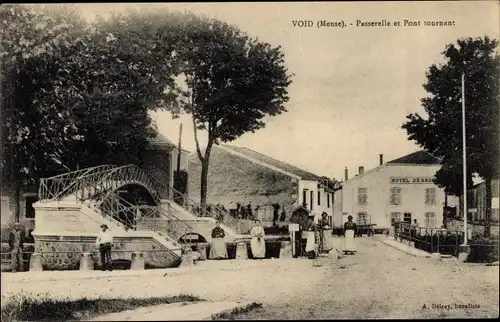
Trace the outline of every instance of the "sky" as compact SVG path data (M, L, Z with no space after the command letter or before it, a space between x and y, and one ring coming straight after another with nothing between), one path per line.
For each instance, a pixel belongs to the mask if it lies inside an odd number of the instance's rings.
M294 75L289 90L290 99L286 106L288 112L278 116L266 118L266 127L254 133L246 134L229 144L247 147L317 174L342 179L346 165L352 177L361 165L367 170L379 165L379 153L388 161L419 150L418 146L407 140L406 132L401 128L407 115L414 112L426 115L419 100L427 95L422 86L425 82L425 74L430 66L441 62L441 53L447 44L455 43L458 38L490 36L499 39L499 4L495 1L422 1L407 2L376 2L239 3L111 4L80 4L76 5L89 20L97 13L104 14L112 10L118 11L139 6L166 7L175 11L186 10L216 18L238 27L252 37L283 48L287 67ZM161 133L178 142L179 124L183 123L182 145L186 150L195 151L194 136L190 118L186 115L174 121L168 111L153 114ZM293 26L293 20L313 20L344 21L346 28L301 28ZM401 21L401 27L355 27L357 21ZM455 21L455 27L425 27L424 21ZM420 26L403 27L404 20L420 21ZM206 141L206 135L200 133L202 144Z

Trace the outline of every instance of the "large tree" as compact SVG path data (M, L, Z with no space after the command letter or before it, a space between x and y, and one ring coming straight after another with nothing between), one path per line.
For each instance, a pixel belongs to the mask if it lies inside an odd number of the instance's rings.
M499 152L500 148L499 129L499 93L500 59L498 53L498 44L496 40L485 37L460 39L454 44L449 44L442 53L446 62L440 65L432 65L426 73L427 81L423 86L429 95L421 100L428 117L424 118L417 113L409 115L403 127L407 131L409 139L414 141L435 155L442 158L442 167L436 174L436 181L439 186L444 187L447 193L459 196L463 194L462 179L462 123L461 76L465 75L466 136L467 154L467 176L470 187L472 176L475 172L485 180L487 191L486 197L487 201L486 210L488 224L491 211L491 179L499 177Z
M252 39L235 27L214 19L200 18L191 15L186 17L183 32L185 36L179 54L182 61L180 80L185 84L185 88L179 93L181 98L175 106L171 105L170 109L175 112L185 112L191 116L195 135L196 151L202 165L201 178L201 204L205 205L207 194L207 180L211 150L214 144L232 141L248 132L253 132L265 126L264 117L277 115L287 111L283 105L289 100L287 90L292 78L285 66L284 55L280 47L273 47L269 44ZM205 130L208 135L207 145L203 152L197 135L199 130Z
M41 171L48 173L60 168L55 147L67 136L79 139L74 133L71 121L67 119L52 105L40 104L39 100L44 94L54 90L54 85L50 80L58 71L50 65L67 52L78 38L79 31L84 27L83 21L70 10L60 10L50 13L42 7L18 5L1 5L0 10L0 25L3 33L0 42L0 68L2 136L1 140L2 148L2 182L15 190L16 205L15 216L19 217L19 194L22 186L33 182L34 174Z
M71 10L55 11L42 8L15 5L0 7L0 19L3 29L0 52L2 59L2 151L7 158L2 157L2 176L8 173L10 184L16 188L16 198L19 199L19 190L24 184L36 182L38 178L78 168L106 163L139 163L148 137L155 135L148 112L162 95L171 73L165 67L159 71L154 59L143 45L143 39L148 39L148 34L132 25L117 25L117 18L101 19L90 27ZM111 30L120 30L115 36ZM17 206L16 217L20 214Z

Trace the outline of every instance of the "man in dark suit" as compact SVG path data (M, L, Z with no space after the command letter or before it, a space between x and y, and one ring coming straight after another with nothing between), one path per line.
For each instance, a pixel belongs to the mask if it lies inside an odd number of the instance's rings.
M25 235L21 228L20 224L16 222L12 230L9 235L9 245L11 252L11 268L12 272L23 271L23 247L25 240Z

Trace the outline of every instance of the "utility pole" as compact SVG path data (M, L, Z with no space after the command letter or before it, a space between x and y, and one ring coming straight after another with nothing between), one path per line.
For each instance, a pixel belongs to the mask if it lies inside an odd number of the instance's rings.
M177 165L177 175L179 175L180 167L181 157L181 153L182 149L181 148L182 130L183 125L181 122L179 129L179 135L178 148Z
M467 167L466 144L466 127L465 94L465 73L462 73L462 83L461 81L462 87L462 128L463 150L463 209L464 231L464 240L463 245L467 245L468 240L467 219L468 212L467 199Z

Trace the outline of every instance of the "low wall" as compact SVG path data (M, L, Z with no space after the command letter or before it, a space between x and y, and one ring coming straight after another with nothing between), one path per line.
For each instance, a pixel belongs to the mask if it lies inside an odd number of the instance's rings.
M468 223L468 236L479 235L484 236L485 226L482 222L481 224L475 223ZM448 222L447 223L447 229L450 230L456 230L463 231L463 221L454 219ZM490 234L492 237L496 236L500 236L500 225L497 223L492 223L490 226Z
M37 235L35 238L35 252L42 254L42 266L44 270L75 270L79 268L81 254L85 252L93 253L94 257L94 262L100 262L100 257L98 248L95 244L96 236L85 236ZM132 252L137 251L144 252L146 266L160 268L175 267L180 264L180 257L170 250L166 250L163 245L150 237L114 237L114 244L112 250L112 260L131 260Z

